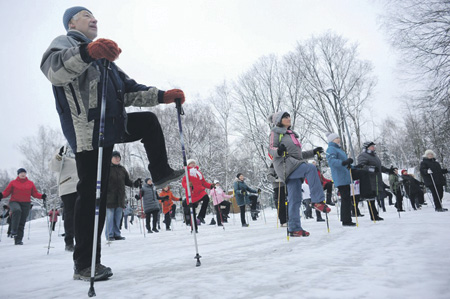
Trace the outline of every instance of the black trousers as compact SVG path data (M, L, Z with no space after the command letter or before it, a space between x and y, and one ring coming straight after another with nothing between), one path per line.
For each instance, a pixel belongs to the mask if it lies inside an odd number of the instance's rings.
M77 194L75 191L74 193L66 194L61 196L61 198L64 204L63 214L64 220L64 224L65 236L64 240L66 245L74 245L74 219L75 203L77 198Z
M378 217L378 213L377 206L376 208L377 203L374 199L374 201L367 200L367 204L368 206L371 219L372 220L376 220L376 218Z
M393 194L390 192L386 190L384 191L385 193L389 198L389 205L393 205L392 198L393 198Z
M331 197L332 199L332 192L333 182L328 182L324 185L323 189L327 191L326 198L326 202L327 204L331 204L332 202Z
M169 229L171 224L171 213L173 209L170 210L170 211L165 214L164 215L164 222L166 226L166 229ZM174 204L173 206L175 206Z
M146 216L146 226L147 230L151 230L150 225L150 220L151 216L153 216L152 223L152 228L154 231L157 227L157 222L158 218L159 210L155 210L151 211L147 211L145 212Z
M10 201L9 205L12 213L11 217L11 234L16 235L15 241L18 242L22 241L24 234L24 230L27 218L28 218L31 206L31 202L22 202Z
M249 196L249 199L251 203L250 205L251 211L256 211L257 205L257 199L258 197L254 195L253 196Z
M359 209L360 195L355 195L355 197L353 200L353 194L351 197L351 206L352 204L351 213L352 217L355 217L355 209L357 214L356 214L358 217L362 215ZM356 204L356 208L355 208L355 204Z
M241 224L246 224L245 216L245 212L246 206L244 205L240 206L239 205L240 211Z
M435 205L435 209L441 209L442 207L441 200L442 202L443 196L443 185L436 185L436 189L433 185L428 187L430 190L432 194L433 200ZM437 193L436 191L437 188Z
M226 218L229 213L231 204L227 201L223 201L217 205L214 206L216 213L217 223L218 225L222 224L222 222L224 215ZM222 209L221 206L224 206L225 208L226 209Z
M352 204L352 200L350 190L350 185L345 185L341 186L337 186L341 197L341 211L340 209L341 217L341 222L344 223L348 223L352 222L351 214Z
M209 203L210 200L208 195L205 195L199 202L195 203L195 207L197 207L197 203L198 205L201 200L202 202L202 206L201 204L200 212L199 212L197 217L200 218L204 219L206 215L207 210Z
M401 190L398 190L395 192L394 193L396 197L396 201L395 206L399 212L400 209L401 210L403 210L402 201L403 203L403 196L401 192Z
M197 222L197 218L201 218L204 219L207 209L209 202L209 198L206 194L201 200L197 202L192 204L193 212L193 221L191 221L191 214L190 206L187 205L186 201L183 201L183 206L185 218L185 221L186 225L191 225L191 229L192 227L192 223L197 231L198 229ZM199 205L200 201L202 201L202 205L200 209L200 211L198 215L196 213L196 209Z
M156 182L169 175L173 172L168 163L164 135L161 126L157 117L153 112L138 112L136 113L128 113L127 128L128 133L126 135L124 140L117 143L126 143L141 140L144 146L149 162L148 168L152 176L152 180Z
M285 187L283 186L279 188L274 188L274 197L276 206L278 210L278 217L280 221L280 224L283 224L287 222L286 219L286 202Z
M79 181L77 185L77 198L75 203L74 226L75 241L76 243L73 257L76 269L81 270L91 266L94 225L96 202L97 160L98 162L98 149L95 150L82 152L75 154L76 163ZM106 211L106 199L110 166L113 146L103 148L101 192L98 218L99 216L98 229L97 248L95 260L97 264L101 262L101 238L100 236L104 226Z

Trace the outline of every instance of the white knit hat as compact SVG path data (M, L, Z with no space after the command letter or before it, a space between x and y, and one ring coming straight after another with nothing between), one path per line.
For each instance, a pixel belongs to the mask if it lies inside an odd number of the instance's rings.
M328 140L326 141L331 142L337 138L339 138L339 135L335 133L329 132L326 133L327 139Z
M427 149L424 154L423 157L428 158L428 154L431 154L429 153L433 154L434 159L436 156L435 152L433 150L429 149Z
M188 159L187 161L187 165L188 165L193 162L196 163L196 160L194 159Z

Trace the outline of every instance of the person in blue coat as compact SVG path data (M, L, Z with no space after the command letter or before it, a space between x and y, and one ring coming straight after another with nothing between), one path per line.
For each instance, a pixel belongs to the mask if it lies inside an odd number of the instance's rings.
M352 206L351 201L351 178L349 168L350 170L353 159L347 157L346 153L342 149L340 144L341 140L338 134L334 133L327 133L328 147L326 153L326 157L331 170L333 180L341 195L341 220L343 226L355 226L356 224L352 222L351 215L351 210Z

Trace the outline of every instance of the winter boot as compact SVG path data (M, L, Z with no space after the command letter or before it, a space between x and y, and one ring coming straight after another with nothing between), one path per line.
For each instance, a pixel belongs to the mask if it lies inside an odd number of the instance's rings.
M72 252L74 252L74 245L72 244L67 245L65 247L65 251Z
M298 230L300 231L294 231L289 233L291 237L307 237L311 234L309 232L302 230Z
M435 211L438 212L446 212L449 210L446 208L436 208Z
M159 189L165 186L174 181L180 180L185 174L185 170L183 169L179 169L181 170L176 170L174 171L169 175L159 180L154 182L155 188L158 189Z
M325 213L329 213L331 210L324 202L320 202L318 203L314 203L312 204L314 209L315 209L321 212Z
M250 225L246 223L245 223L241 225L243 226L241 227L248 227Z
M153 228L152 231L156 233L160 232L159 231L157 228Z
M351 227L356 226L356 223L350 222L343 222L342 224L343 226L347 226Z
M214 218L212 218L210 224L208 225L216 225L216 222Z
M95 272L94 281L100 281L105 280L112 276L113 274L111 268L103 266L102 264L96 264L95 268ZM79 270L75 268L73 278L75 280L80 280L89 281L91 277L91 267L87 267L87 268L80 270Z

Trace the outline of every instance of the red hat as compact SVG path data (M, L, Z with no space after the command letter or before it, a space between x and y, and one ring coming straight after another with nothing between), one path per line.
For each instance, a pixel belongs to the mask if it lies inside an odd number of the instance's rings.
M407 174L407 170L405 169L401 171L402 176L403 175Z

